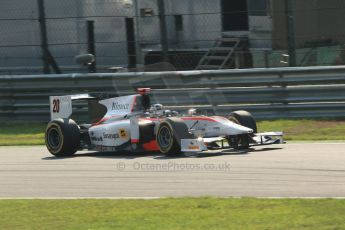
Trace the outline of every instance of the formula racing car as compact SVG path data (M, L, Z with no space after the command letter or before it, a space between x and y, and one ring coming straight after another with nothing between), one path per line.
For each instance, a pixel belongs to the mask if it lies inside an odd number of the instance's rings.
M249 148L250 146L276 144L283 143L283 132L257 133L256 121L250 113L242 110L231 112L228 117L216 116L205 116L197 113L196 109L190 109L186 115L166 109L160 104L151 105L149 96L150 88L137 89L139 94L101 99L90 94L59 96L50 96L50 104L51 120L47 126L45 134L45 143L50 153L58 157L70 156L79 150L112 151L132 151L143 152L148 151L152 152L157 151L168 156L199 152L210 150L232 148L236 149ZM72 103L79 100L87 100L95 102L97 106L89 107L90 112L98 115L99 121L89 124L78 124L70 118L72 114Z

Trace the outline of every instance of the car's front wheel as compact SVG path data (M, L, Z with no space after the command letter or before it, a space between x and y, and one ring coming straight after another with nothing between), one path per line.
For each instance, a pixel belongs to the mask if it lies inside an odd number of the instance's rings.
M157 144L159 148L160 152L168 156L178 156L183 155L181 151L181 139L187 139L192 138L192 135L188 132L188 128L184 121L178 118L169 118L160 123L157 131L156 138Z
M257 125L255 120L253 116L249 112L242 110L238 111L231 112L228 118L231 121L235 123L246 127L252 129L254 133L257 133ZM251 136L247 134L242 134L244 135L239 135L231 137L229 137L229 141L231 146L235 148L249 148L250 143L252 138L251 137Z

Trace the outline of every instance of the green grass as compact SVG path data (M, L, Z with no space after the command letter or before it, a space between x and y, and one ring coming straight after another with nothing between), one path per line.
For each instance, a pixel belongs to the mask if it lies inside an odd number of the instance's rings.
M285 140L291 141L309 141L332 140L345 140L345 120L329 120L331 121L323 120L276 120L274 121L262 121L258 122L258 126L259 132L268 131L284 131ZM21 145L44 145L44 132L46 124L42 123L28 123L24 124L14 123L7 123L3 124L0 124L0 146Z
M46 124L42 123L3 123L1 124L0 125L0 146L23 145L40 145L44 144L44 133Z
M323 199L319 200L305 199L262 199L246 198L240 199L218 198L181 198L177 199L169 198L170 199L147 200L0 200L0 229L4 230L21 229L118 229L208 229L330 229L345 229L345 200Z
M264 121L258 122L258 126L259 132L268 131L284 131L284 140L300 141L304 141L341 140L345 140L345 120L305 120L286 120Z

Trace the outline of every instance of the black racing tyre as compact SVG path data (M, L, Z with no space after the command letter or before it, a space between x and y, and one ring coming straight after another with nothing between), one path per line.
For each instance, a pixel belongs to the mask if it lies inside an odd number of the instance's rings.
M71 119L57 119L48 123L45 134L45 142L47 148L51 154L57 157L62 157L71 156L78 150L80 143L80 133L78 125Z
M246 127L252 129L254 133L257 133L257 127L256 122L254 118L249 112L242 110L238 111L231 112L228 118L229 120ZM252 139L251 139L250 135L246 134L242 134L244 135L238 135L235 142L234 140L232 144L234 148L240 149L244 149L249 148L250 143Z
M191 135L188 131L188 127L187 126L182 119L176 118L167 118L159 124L159 125L156 136L157 145L158 145L160 152L168 156L179 156L183 155L181 151L181 147L180 145L181 139L188 139L192 138L192 133Z
M243 110L238 110L240 111L235 111L231 113L230 114L228 118L229 120L246 127L253 129L253 133L257 133L257 127L256 122L253 116L248 112Z

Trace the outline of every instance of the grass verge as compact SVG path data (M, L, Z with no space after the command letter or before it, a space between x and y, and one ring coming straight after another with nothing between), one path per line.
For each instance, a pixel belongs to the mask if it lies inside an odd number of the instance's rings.
M268 131L284 131L285 140L289 141L305 141L338 140L345 140L345 120L276 120L274 121L262 121L258 122L258 128L259 132ZM29 123L25 124L13 123L7 123L3 124L0 124L0 146L23 145L40 145L44 144L44 132L46 124L42 123Z
M1 123L0 126L0 146L4 146L27 145L40 145L44 144L44 136L45 128L46 124L42 123Z
M171 198L167 199L147 200L0 200L0 230L13 229L141 229L259 229L345 229L345 200L323 199L318 200L310 199L263 199L245 198L241 199L223 198Z
M316 141L339 140L345 140L345 120L303 120L286 120L264 121L258 122L258 128L260 132L265 131L284 131L284 140L301 141Z

